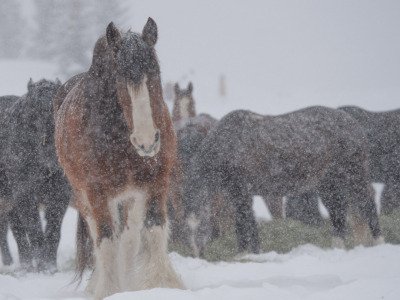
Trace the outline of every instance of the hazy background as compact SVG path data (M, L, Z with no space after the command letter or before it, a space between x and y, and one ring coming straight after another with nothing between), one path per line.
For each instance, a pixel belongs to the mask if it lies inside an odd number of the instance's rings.
M194 85L198 111L206 111L218 117L235 108L246 108L267 114L281 113L309 105L320 104L335 107L339 105L354 104L373 110L385 110L399 107L400 87L400 1L370 0L248 1L212 0L198 1L104 1L52 0L8 1L2 0L0 6L1 16L12 10L4 7L7 3L21 4L22 17L20 22L14 17L9 25L3 26L6 18L0 19L1 33L9 26L22 29L20 35L0 34L0 48L11 45L13 55L2 55L0 63L0 93L24 93L30 75L36 80L44 76L51 78L57 76L64 80L74 73L87 69L89 63L94 42L104 30L109 21L113 20L123 28L141 32L148 16L155 19L159 28L159 40L156 46L158 51L164 83L179 81L183 86L191 79ZM49 25L43 20L47 18L53 18Z

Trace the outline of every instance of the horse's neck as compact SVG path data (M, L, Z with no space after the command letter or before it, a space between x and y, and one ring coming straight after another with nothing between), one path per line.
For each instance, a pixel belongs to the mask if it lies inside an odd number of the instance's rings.
M195 117L196 115L193 103L190 99L186 98L179 100L175 100L173 110L173 120L174 122L183 121L190 118Z
M175 99L172 113L172 118L173 122L175 122L179 121L181 117L180 114L179 102L180 101L176 100Z

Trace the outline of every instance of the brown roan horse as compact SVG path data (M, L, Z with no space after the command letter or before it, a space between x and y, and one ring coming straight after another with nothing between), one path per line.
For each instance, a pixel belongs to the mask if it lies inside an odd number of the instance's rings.
M192 117L196 116L195 106L195 102L193 98L193 85L190 81L186 89L180 89L178 82L174 86L175 97L174 102L172 114L172 119L174 123L176 128L184 125L184 121Z
M121 33L111 22L107 27L106 36L100 38L95 45L92 64L88 72L72 78L72 82L67 82L54 99L57 107L55 140L59 160L74 190L75 202L81 217L80 222L86 223L94 247L94 272L86 289L98 299L120 291L138 290L159 287L183 288L182 282L173 269L167 253L168 230L167 221L167 196L171 171L176 155L176 139L171 119L162 95L159 65L154 47L157 40L157 25L150 17L141 34L131 32ZM78 231L78 254L86 249L82 236L88 233ZM78 269L83 272L87 259L80 259Z

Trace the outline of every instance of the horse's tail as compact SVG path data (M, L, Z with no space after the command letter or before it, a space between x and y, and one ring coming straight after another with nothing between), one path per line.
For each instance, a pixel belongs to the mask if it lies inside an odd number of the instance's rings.
M81 282L83 275L84 271L88 268L93 267L93 243L88 230L88 226L82 215L79 213L77 228L76 241L77 252L76 257L76 272L75 281Z

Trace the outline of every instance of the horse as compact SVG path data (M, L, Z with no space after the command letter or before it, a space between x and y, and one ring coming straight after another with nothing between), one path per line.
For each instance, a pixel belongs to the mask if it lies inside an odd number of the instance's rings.
M43 79L37 82L29 81L27 94L15 100L12 106L5 110L1 135L3 142L1 149L0 167L2 189L6 190L2 201L7 202L9 207L8 217L13 233L16 238L22 266L27 269L44 270L55 272L57 267L57 250L60 238L61 224L70 200L70 189L65 177L57 161L54 142L54 136L53 97L61 84L60 80L52 81ZM44 206L46 225L43 233L39 214L39 206ZM7 233L3 231L2 237Z
M384 183L384 187L381 198L381 213L388 214L400 206L400 176L399 178L400 170L400 110L395 110L383 112L371 112L355 106L345 106L338 109L346 112L359 123L365 132L369 145L369 158L371 174L371 180L375 182L380 182ZM300 195L287 202L286 211L286 216L288 216L306 223L319 224L321 219L318 208L318 200L315 192L307 195Z
M200 114L186 119L184 124L180 123L176 126L177 142L177 163L174 169L174 173L171 190L173 191L169 203L171 203L169 211L171 218L172 231L173 241L178 241L185 244L188 241L186 228L183 222L185 218L186 207L190 204L192 198L186 192L186 197L183 197L184 191L190 189L189 183L190 183L189 177L192 166L191 160L198 150L202 142L212 128L219 122L208 114ZM214 232L213 236L218 236L220 222L223 218L215 218L211 215L211 220ZM221 209L225 208L224 199L218 195L210 195L213 200L213 205L218 205Z
M7 240L8 224L8 213L11 211L12 207L8 199L12 197L12 195L8 185L2 184L0 186L0 199L1 197L0 206L0 248L2 256L2 261L3 265L7 266L12 264L13 260L9 249ZM17 101L19 97L12 95L0 97L0 125L3 129L6 125L4 122L6 110L13 105ZM0 172L0 182L6 182L6 180L4 172ZM0 147L2 147L1 143Z
M59 161L73 189L75 205L79 212L77 239L77 274L80 279L84 270L90 265L88 240L92 241L94 256L94 270L86 289L97 299L122 291L139 290L160 287L183 288L183 284L171 264L167 251L168 233L167 204L170 176L176 157L176 137L167 107L163 100L159 66L155 49L158 34L156 23L150 17L140 34L129 31L121 33L112 22L107 26L105 36L100 37L95 44L91 67L69 89L61 88L54 100L59 106L56 116L55 142Z
M183 190L191 188L187 186L189 171L191 167L191 159L196 152L202 141L210 130L217 124L217 120L208 114L196 114L195 103L193 95L193 83L189 82L186 89L181 89L177 82L174 86L175 99L172 113L172 117L177 136L178 146L178 156L177 163L173 172L173 176L170 199L168 208L171 222L172 241L184 243L188 242L186 228L183 223L185 212L185 208L191 200L190 198L183 198ZM232 223L231 213L229 215L230 205L219 192L217 195L211 195L216 214L211 215L211 220L213 231L212 237L214 239L218 237L228 229Z
M396 110L381 112L371 112L355 106L347 106L338 108L347 113L359 123L365 132L369 143L370 165L372 181L377 182L381 182L385 184L382 194L381 201L381 212L384 214L389 214L396 208L400 207L400 110Z
M192 82L189 82L186 89L181 89L178 83L175 84L174 87L175 96L172 113L172 119L174 124L176 128L184 125L184 121L189 118L196 117L195 102L193 96L193 86Z
M193 160L194 166L191 170L192 206L186 220L191 233L191 240L195 241L194 253L201 253L210 238L211 231L209 219L210 201L208 194L221 190L227 193L235 208L235 225L239 252L248 251L255 253L260 251L259 233L252 209L252 195L259 195L266 199L280 199L284 196L296 195L313 189L317 190L329 212L333 228L333 243L342 242L346 233L346 213L350 207L355 207L369 227L376 243L383 242L377 213L369 180L368 153L364 132L357 122L344 112L324 107L311 107L290 113L276 116L265 116L243 110L233 111L221 119L215 128L209 132Z

